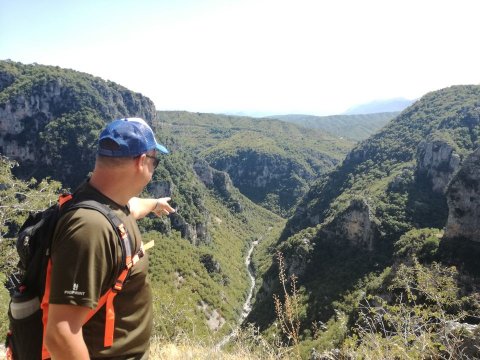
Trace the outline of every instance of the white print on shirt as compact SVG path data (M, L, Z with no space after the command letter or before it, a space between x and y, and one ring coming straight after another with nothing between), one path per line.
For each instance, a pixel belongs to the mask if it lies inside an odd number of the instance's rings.
M65 289L64 294L69 295L83 295L86 293L84 292L78 291L78 287L79 287L78 283L73 283L72 290L66 290Z

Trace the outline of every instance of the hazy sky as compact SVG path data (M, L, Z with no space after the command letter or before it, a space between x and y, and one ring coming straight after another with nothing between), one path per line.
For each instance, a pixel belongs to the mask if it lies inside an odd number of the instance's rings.
M456 84L480 84L480 63L479 28L480 1L476 0L319 0L315 1L303 0L80 0L0 0L0 59L60 66L86 72L115 82L151 98L159 110L183 110L203 112L215 112L339 114L356 104L394 97L417 98L430 91Z

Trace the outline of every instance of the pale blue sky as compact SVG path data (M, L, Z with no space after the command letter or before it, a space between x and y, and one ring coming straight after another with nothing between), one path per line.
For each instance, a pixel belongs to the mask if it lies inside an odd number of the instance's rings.
M212 112L337 114L356 104L395 97L416 98L430 91L456 84L480 84L480 50L478 46L478 18L480 3L476 0L334 0L178 0L166 1L144 0L85 0L81 1L37 0L0 0L0 59L59 66L89 73L115 82L151 98L159 110L180 110Z

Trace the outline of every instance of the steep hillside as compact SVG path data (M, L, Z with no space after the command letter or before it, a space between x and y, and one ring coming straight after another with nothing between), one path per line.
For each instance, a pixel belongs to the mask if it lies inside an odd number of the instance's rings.
M415 226L439 226L444 224L447 215L445 198L443 191L464 157L477 147L480 128L478 110L480 87L474 86L457 86L428 94L407 109L398 117L381 131L355 147L340 166L331 174L320 181L313 187L301 202L296 214L289 220L284 237L303 228L323 223L348 207L351 200L356 197L362 198L368 205L371 212L378 221L378 229L387 236L396 236Z
M381 113L346 115L318 116L308 115L284 115L270 116L274 118L284 121L293 123L304 127L321 130L337 136L350 139L354 141L360 141L368 138L384 126L391 120L397 116L401 112L383 112Z
M478 222L474 220L479 191L476 167L478 156L471 153L479 146L480 124L480 86L456 86L428 94L410 107L377 134L357 145L347 156L341 165L318 181L301 201L293 217L289 219L279 242L263 249L263 253L272 258L277 250L284 255L285 276L295 275L297 279L297 293L300 331L298 335L306 346L316 346L320 349L350 346L344 341L347 336L362 337L370 347L373 335L387 340L389 335L362 327L372 314L384 311L392 316L384 321L383 326L401 311L414 311L415 306L423 307L426 317L445 313L477 325L480 306L476 294L479 284L474 258L478 257ZM249 319L269 332L273 331L275 315L272 296L286 292L277 277L282 268L273 260L265 264L263 283L257 294L255 305ZM435 291L420 282L430 277L441 279L455 291L447 296L447 286L437 283ZM446 326L445 316L440 322L444 328L428 335L438 340ZM411 286L415 286L417 301L409 302L408 293ZM328 326L314 336L311 328L328 322ZM434 307L431 303L436 296L442 296ZM434 351L433 339L426 347ZM469 305L460 300L463 295L469 301ZM451 301L456 302L456 309L450 309ZM443 266L457 265L455 271ZM447 229L444 237L442 229L447 223ZM432 261L441 262L445 265L435 265ZM393 289L399 290L388 296Z
M74 187L87 175L93 165L95 148L84 146L96 140L99 131L108 120L128 116L136 116L144 118L150 124L156 115L152 100L112 82L108 82L88 74L52 66L36 65L27 65L10 61L0 61L0 152L12 159L18 160L20 165L15 172L23 177L43 178L48 175L62 181L66 186Z
M221 115L180 112L163 112L158 112L158 127L165 133L179 139L181 148L193 153L205 160L216 169L227 172L235 185L245 195L255 202L283 216L290 214L293 207L306 191L310 182L331 169L343 158L352 143L316 130L308 130L281 121Z
M277 234L284 221L272 213L254 204L240 193L233 185L227 174L215 170L205 163L177 153L160 165L155 179L148 188L155 196L166 195L171 196L178 213L171 216L169 221L148 218L141 223L141 229L148 233L145 238L157 240L151 259L151 274L155 290L156 334L174 341L180 334L186 334L193 339L204 339L213 338L218 340L230 332L240 317L244 302L248 295L249 281L245 266L245 257L253 241L266 240Z

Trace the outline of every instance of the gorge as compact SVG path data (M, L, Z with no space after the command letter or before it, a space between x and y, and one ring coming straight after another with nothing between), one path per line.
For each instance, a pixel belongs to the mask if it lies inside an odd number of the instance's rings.
M169 342L182 336L211 341L220 348L234 341L236 331L242 331L240 324L253 324L267 341L279 340L292 347L291 336L279 329L273 303L274 294L284 301L292 296L299 301L295 320L298 324L298 348L303 358L313 359L319 354L334 351L342 356L371 351L373 337L384 353L396 355L389 344L418 356L421 345L435 358L463 352L469 356L480 356L472 344L479 344L476 329L480 313L478 259L478 209L479 189L480 86L456 86L427 94L359 143L277 120L172 111L157 111L148 97L87 74L53 67L0 61L0 151L2 155L0 194L2 201L0 251L6 271L14 266L12 241L27 212L18 204L27 203L31 210L43 209L61 187L72 188L89 174L95 158L95 141L101 128L114 117L141 116L151 124L160 139L172 152L162 159L150 185L145 190L144 196L169 196L178 212L167 218L148 217L138 224L146 240L156 240L150 260L150 272L155 301L154 337ZM420 314L418 318L435 319L423 334L404 343L401 333L367 332L363 326L387 313L384 322L399 318L399 312ZM297 294L284 293L278 281L279 266L275 259L277 250L284 255L286 276L298 278ZM448 348L451 337L441 335L454 320L474 330L457 335L458 348ZM0 290L0 303L8 304L8 295ZM388 322L392 330L399 324ZM2 319L0 330L6 330ZM432 283L424 279L439 279Z

